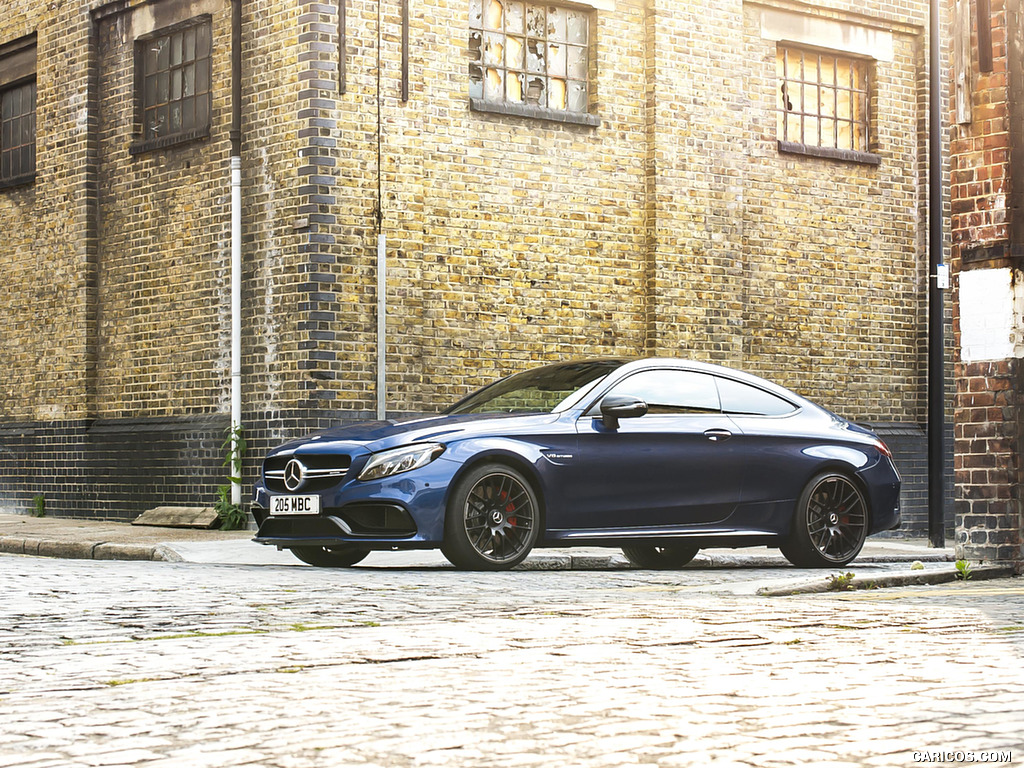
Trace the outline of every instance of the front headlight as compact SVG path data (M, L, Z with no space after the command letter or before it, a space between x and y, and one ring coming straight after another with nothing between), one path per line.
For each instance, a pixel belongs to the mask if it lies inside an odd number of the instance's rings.
M441 455L445 449L444 445L435 443L419 443L400 447L382 452L372 456L357 478L363 481L380 479L419 468L428 464Z

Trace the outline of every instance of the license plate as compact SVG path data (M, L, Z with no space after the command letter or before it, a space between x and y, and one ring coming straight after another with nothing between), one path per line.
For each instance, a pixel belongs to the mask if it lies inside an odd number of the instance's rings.
M320 497L316 495L292 495L288 496L272 496L270 515L315 515L320 513Z

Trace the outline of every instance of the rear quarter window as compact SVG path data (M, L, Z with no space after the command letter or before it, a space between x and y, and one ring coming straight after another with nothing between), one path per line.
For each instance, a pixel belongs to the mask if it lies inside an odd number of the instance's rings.
M755 387L729 379L716 377L723 412L736 415L771 416L779 416L794 412L798 408L787 400Z

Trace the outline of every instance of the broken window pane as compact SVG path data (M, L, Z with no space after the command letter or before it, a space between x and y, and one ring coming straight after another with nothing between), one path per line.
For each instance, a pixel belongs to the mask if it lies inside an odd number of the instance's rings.
M567 46L568 58L567 73L570 78L581 80L587 79L587 52L586 48L575 46Z
M504 9L501 0L485 0L484 15L484 26L489 29L501 30L503 27L503 19Z
M553 109L566 110L566 84L564 80L551 78L549 81L548 92L548 106Z
M471 64L470 67L470 83L469 94L471 98L483 98L483 71L480 66Z
M496 33L486 33L484 45L484 63L488 65L499 65L503 64L503 35Z
M539 106L546 106L545 95L545 82L544 78L536 77L531 77L529 80L526 95L526 99L527 103Z
M566 67L567 51L565 45L560 44L548 43L548 75L556 77L564 77L566 74Z
M527 34L542 39L546 37L545 31L546 27L546 16L544 6L530 5L527 8Z
M470 0L469 23L471 29L478 28L482 25L482 0Z
M548 23L547 28L548 38L560 41L566 40L567 36L566 26L568 13L566 9L555 6L548 6Z
M522 70L524 59L524 47L522 38L510 37L506 37L505 65L511 69Z
M589 21L588 16L580 11L573 10L568 12L567 27L567 38L569 42L583 45L587 44Z
M508 2L505 24L505 28L507 32L518 34L523 33L524 17L524 4L521 2Z
M496 69L491 68L486 70L486 74L484 84L484 99L494 101L501 101L504 95L503 80L503 73Z
M546 73L547 69L546 64L546 56L545 43L534 39L529 39L527 46L526 68L529 72Z
M524 75L520 74L506 73L506 99L511 102L518 103L523 101L523 81Z
M567 107L569 111L582 112L587 111L587 101L586 84L582 82L574 80L570 80L568 84L568 98Z

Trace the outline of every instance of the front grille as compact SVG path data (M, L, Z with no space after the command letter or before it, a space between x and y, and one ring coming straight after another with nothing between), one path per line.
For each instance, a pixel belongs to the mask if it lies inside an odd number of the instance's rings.
M264 481L268 490L282 493L323 491L336 485L344 479L351 465L351 457L346 454L308 454L304 455L280 454L266 458L263 468ZM288 464L293 458L299 460L305 468L303 474L305 480L299 488L288 489L285 484L285 471Z

